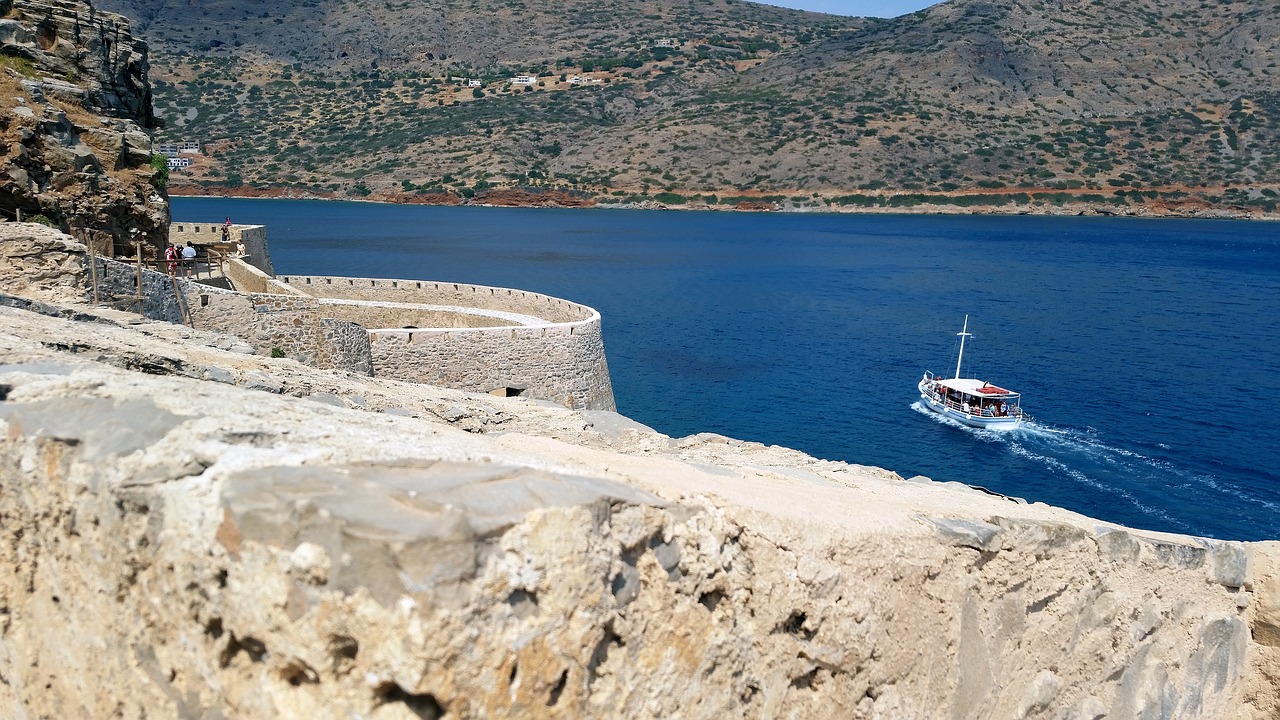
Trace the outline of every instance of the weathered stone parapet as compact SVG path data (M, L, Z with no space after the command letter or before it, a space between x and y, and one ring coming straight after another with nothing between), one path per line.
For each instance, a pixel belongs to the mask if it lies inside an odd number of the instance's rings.
M546 399L573 409L616 410L599 321L537 327L411 330L375 330L369 332L375 375L472 391Z
M545 399L576 409L616 410L603 344L600 314L590 307L544 295L512 289L454 283L407 280L305 276L280 276L279 281L320 300L323 315L361 324L369 330L374 375L471 391Z
M229 376L210 383L182 377L220 353L116 325L75 323L0 308L0 519L0 562L0 714L8 717L767 718L1148 718L1270 720L1280 714L1280 658L1264 629L1275 625L1276 544L1219 542L1112 526L1041 504L1016 503L950 483L907 482L887 471L816 460L792 451L706 435L674 441L605 413L575 413L504 398L478 398L432 387L367 379L249 356L222 355ZM450 426L469 412L506 418L493 436ZM105 365L126 350L155 358L144 374ZM231 386L233 374L260 377L253 387L292 388L293 398ZM353 408L385 409L390 397L400 406L395 416Z
M549 323L567 323L587 321L600 316L590 307L555 297L515 289L434 281L313 276L281 275L278 279L315 298L330 299L436 305L511 312L538 317Z

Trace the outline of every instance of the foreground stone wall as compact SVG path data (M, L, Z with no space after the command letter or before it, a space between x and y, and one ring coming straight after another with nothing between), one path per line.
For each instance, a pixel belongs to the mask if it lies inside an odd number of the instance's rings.
M8 717L537 718L967 718L1271 720L1280 714L1280 548L1137 531L973 490L709 435L672 440L610 413L579 413L423 386L348 377L284 361L228 354L157 327L69 322L0 307L0 563L0 715ZM148 372L127 371L143 356Z

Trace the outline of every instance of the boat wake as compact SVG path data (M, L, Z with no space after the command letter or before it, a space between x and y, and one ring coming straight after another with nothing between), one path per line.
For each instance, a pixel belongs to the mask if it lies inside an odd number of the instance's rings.
M917 400L911 408L938 423L961 430L983 443L989 443L1005 450L1009 474L1016 476L1016 460L1034 464L1051 482L1039 481L1039 486L1006 488L1012 494L1062 505L1096 516L1135 526L1177 532L1204 534L1187 516L1179 517L1170 507L1204 508L1231 498L1232 504L1250 504L1259 516L1280 512L1280 503L1236 486L1210 473L1200 472L1160 455L1163 450L1156 444L1150 445L1151 454L1107 443L1096 429L1061 427L1037 421L1026 422L1016 429L995 431L972 428L931 411ZM1086 506L1072 501L1085 495L1096 499Z

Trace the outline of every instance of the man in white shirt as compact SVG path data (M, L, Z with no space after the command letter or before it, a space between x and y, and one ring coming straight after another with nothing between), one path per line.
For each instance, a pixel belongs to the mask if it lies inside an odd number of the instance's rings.
M197 252L189 240L182 250L182 267L184 276L190 275L195 267L195 260Z

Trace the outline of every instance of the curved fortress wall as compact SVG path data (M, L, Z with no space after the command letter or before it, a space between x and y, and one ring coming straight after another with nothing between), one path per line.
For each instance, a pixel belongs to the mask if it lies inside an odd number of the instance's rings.
M321 316L362 325L368 329L374 375L477 392L517 395L548 400L575 409L616 409L602 341L600 315L592 308L553 297L513 289L440 282L313 276L279 276L276 281L320 300Z

